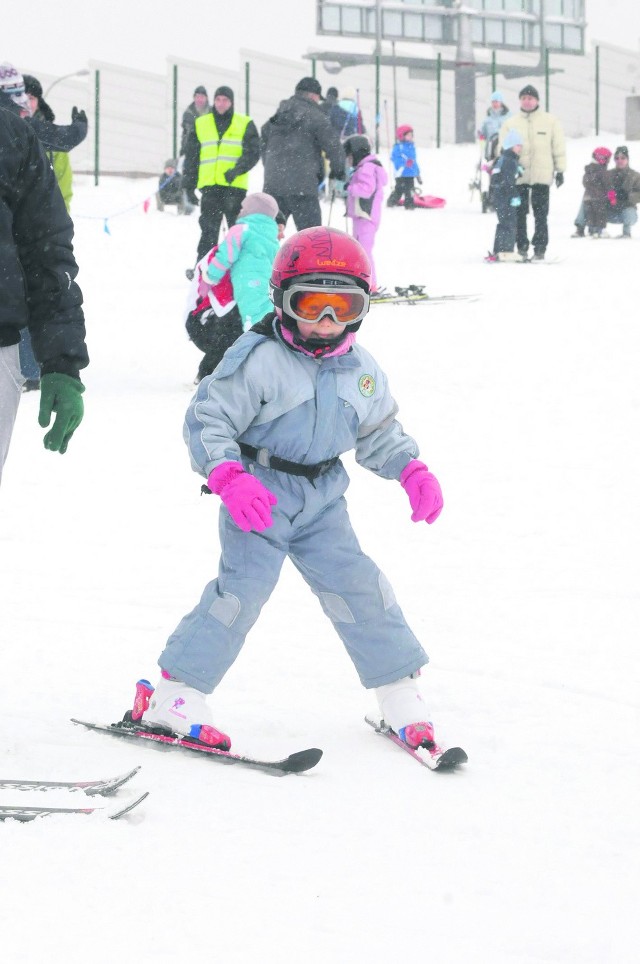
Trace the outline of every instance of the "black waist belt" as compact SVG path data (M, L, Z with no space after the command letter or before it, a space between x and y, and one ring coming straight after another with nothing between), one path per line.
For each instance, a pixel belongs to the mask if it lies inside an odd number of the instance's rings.
M293 475L305 477L312 481L324 474L340 460L337 456L322 462L308 465L294 462L270 455L267 449L263 448L258 449L245 443L238 442L241 453L261 466Z

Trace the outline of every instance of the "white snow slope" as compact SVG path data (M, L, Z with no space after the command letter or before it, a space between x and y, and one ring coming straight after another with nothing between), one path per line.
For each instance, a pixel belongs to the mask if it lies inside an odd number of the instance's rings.
M476 304L373 308L359 335L388 371L403 423L444 488L445 509L435 526L413 525L405 492L348 462L352 477L348 504L363 546L383 568L432 660L422 679L441 741L465 746L471 760L462 773L433 775L373 733L362 717L374 707L317 602L290 565L234 666L212 699L218 724L232 734L235 750L274 759L310 745L324 748L324 758L313 772L283 779L113 739L73 726L70 716L112 722L130 705L137 677L155 678L163 642L217 570L217 500L201 498L180 432L199 356L183 332L184 268L191 264L198 236L197 219L141 210L156 182L77 179L73 210L92 364L86 372L86 415L64 458L43 450L36 392L23 397L1 492L2 710L0 777L87 778L112 775L140 763L143 771L118 800L149 789L144 805L120 823L85 815L0 824L2 955L4 962L299 964L630 964L639 960L635 918L638 882L637 706L640 359L638 315L640 227L633 242L570 240L583 172L596 140L570 143L567 183L552 192L550 252L565 260L549 266L484 265L496 224L466 189L477 160L474 146L419 152L428 192L448 199L444 211L386 211L376 253L381 283L425 283L431 293L481 292ZM2 790L2 803L22 802L27 796ZM335 206L332 225L345 225Z

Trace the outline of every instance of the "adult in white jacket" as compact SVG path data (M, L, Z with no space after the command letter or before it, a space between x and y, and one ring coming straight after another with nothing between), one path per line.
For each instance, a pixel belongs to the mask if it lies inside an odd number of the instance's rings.
M555 179L556 187L562 186L566 167L566 154L564 133L558 118L539 109L539 95L537 89L531 85L527 85L519 92L520 112L505 120L500 130L500 148L509 130L515 129L522 136L523 142L520 164L523 170L518 182L520 204L518 208L517 231L517 247L520 254L528 257L529 240L527 232L527 218L530 202L534 220L534 233L531 241L534 251L533 260L543 260L548 243L549 188Z

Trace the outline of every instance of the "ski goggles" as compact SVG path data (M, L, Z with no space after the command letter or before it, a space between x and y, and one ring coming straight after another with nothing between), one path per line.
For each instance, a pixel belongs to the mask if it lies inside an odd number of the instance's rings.
M2 87L3 92L9 96L14 103L23 109L29 111L29 102L24 85L15 84L17 85L6 86Z
M369 295L361 287L336 284L320 286L300 283L292 285L282 293L282 303L276 307L281 307L285 314L299 322L310 324L319 323L324 317L329 317L338 325L350 325L361 321L369 310Z

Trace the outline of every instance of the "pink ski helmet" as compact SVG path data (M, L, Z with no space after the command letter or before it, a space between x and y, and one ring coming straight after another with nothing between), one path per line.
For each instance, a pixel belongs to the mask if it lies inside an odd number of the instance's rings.
M401 140L405 135L409 133L413 133L413 128L409 125L399 125L396 131L396 139Z
M608 148L604 147L597 147L594 151L592 156L597 163L602 164L607 164L612 156L612 152Z

